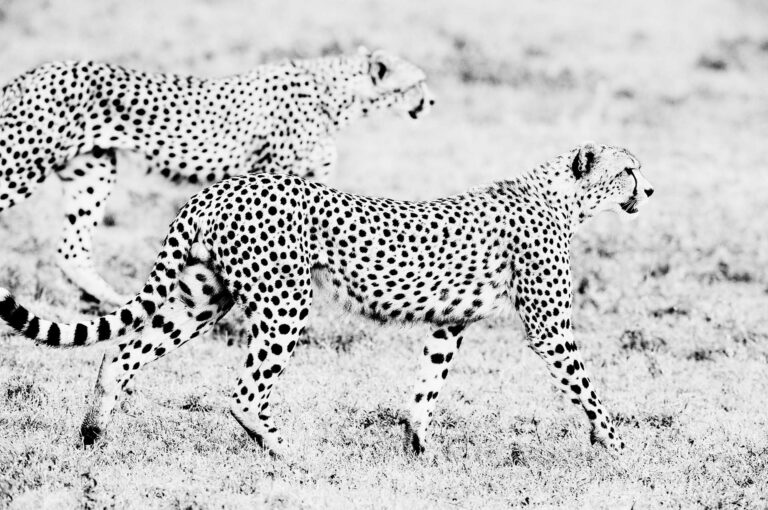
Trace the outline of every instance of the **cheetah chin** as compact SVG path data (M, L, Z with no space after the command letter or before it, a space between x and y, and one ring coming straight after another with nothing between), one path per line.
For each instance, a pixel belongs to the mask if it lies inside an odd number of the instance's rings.
M638 213L638 200L634 197L624 202L620 203L620 208L625 212L632 215Z

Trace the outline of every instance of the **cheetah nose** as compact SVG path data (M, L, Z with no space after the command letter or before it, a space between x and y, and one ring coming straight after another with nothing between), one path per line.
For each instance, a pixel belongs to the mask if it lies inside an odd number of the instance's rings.
M654 191L654 189L652 188L647 188L649 189L645 189L644 191L647 197L651 197L653 195Z

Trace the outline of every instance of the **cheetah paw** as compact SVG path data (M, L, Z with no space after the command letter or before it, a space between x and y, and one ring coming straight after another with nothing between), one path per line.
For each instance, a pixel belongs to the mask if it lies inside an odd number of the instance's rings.
M614 432L608 433L599 434L596 429L592 429L590 436L590 441L592 445L598 444L606 449L610 452L616 454L620 453L625 448L625 444Z

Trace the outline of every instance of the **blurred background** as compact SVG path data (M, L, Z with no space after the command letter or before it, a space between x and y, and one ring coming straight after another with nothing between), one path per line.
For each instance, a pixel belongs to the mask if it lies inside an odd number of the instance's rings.
M690 504L698 486L715 505L719 494L760 496L759 476L765 476L768 369L768 3L762 0L486 1L307 1L175 0L150 1L0 0L0 82L48 60L97 59L145 70L209 76L236 74L277 59L354 52L359 44L396 52L424 69L438 101L430 116L418 121L386 114L359 121L339 135L339 169L331 185L354 193L422 200L456 193L491 180L512 177L588 139L629 147L657 191L635 222L622 225L612 214L599 217L578 234L574 257L577 337L631 443L646 445L645 469L662 469L667 455L675 455L665 486L670 500ZM144 178L140 160L121 163L118 190L108 207L108 222L96 235L96 255L105 277L124 293L136 290L146 275L170 219L195 187L172 188L161 178ZM43 192L0 216L0 284L11 287L39 311L71 319L80 293L63 279L52 261L60 217L58 182L49 179ZM532 401L549 402L551 391L539 389L547 371L524 347L519 327L509 328L505 319L477 331L479 353L457 369L454 393L478 367L496 364L510 387L499 407L517 415L536 414ZM334 316L318 315L313 324L322 345L373 344L384 338L415 348L420 330L379 333L367 323L345 323L342 333ZM709 462L733 476L723 481L685 470ZM630 477L635 495L656 490ZM503 492L506 503L523 501ZM481 389L474 399L482 408Z
M757 239L765 240L765 136L768 132L768 4L758 0L625 1L621 3L593 1L490 2L332 1L308 5L304 2L223 0L97 1L0 0L0 81L5 81L43 62L60 59L97 59L153 71L214 76L243 72L259 64L287 57L308 57L354 51L358 45L387 48L425 68L439 101L432 116L419 123L386 115L360 122L340 135L340 170L333 184L349 191L413 199L429 198L457 192L485 181L512 176L587 139L630 147L659 191L643 220L631 228L645 232L641 248L650 248L664 233L698 240L712 248L724 249L758 275L765 276L766 255ZM133 180L129 164L120 177L132 192L110 201L115 228L96 249L116 270L125 271L119 242L124 238L134 246L136 229L123 230L132 209L141 208L152 238L162 233L177 205L195 189L178 190L174 203L166 201L167 187L161 180ZM8 214L26 219L35 206L30 202ZM141 280L157 244L152 243L150 251L142 256ZM48 183L52 195L38 198L41 204L58 198L55 182ZM39 210L40 228L57 227ZM41 242L55 242L54 236L41 236ZM155 207L154 197L158 192L164 196Z

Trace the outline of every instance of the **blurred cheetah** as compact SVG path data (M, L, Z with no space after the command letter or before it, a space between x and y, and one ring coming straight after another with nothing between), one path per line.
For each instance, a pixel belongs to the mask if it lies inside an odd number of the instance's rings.
M397 108L416 118L428 111L433 103L424 72L412 64L382 50L369 52L363 48L357 55L291 61L258 67L249 73L221 79L204 79L166 74L151 74L95 62L58 62L41 65L3 87L0 93L0 213L29 197L48 176L55 173L64 183L65 204L63 232L58 247L58 264L72 281L100 300L120 305L124 300L97 274L92 258L92 229L103 219L105 203L115 183L117 150L135 151L147 157L147 172L156 172L174 182L213 183L229 176L250 172L284 172L323 181L336 164L335 134L350 122L375 110Z

